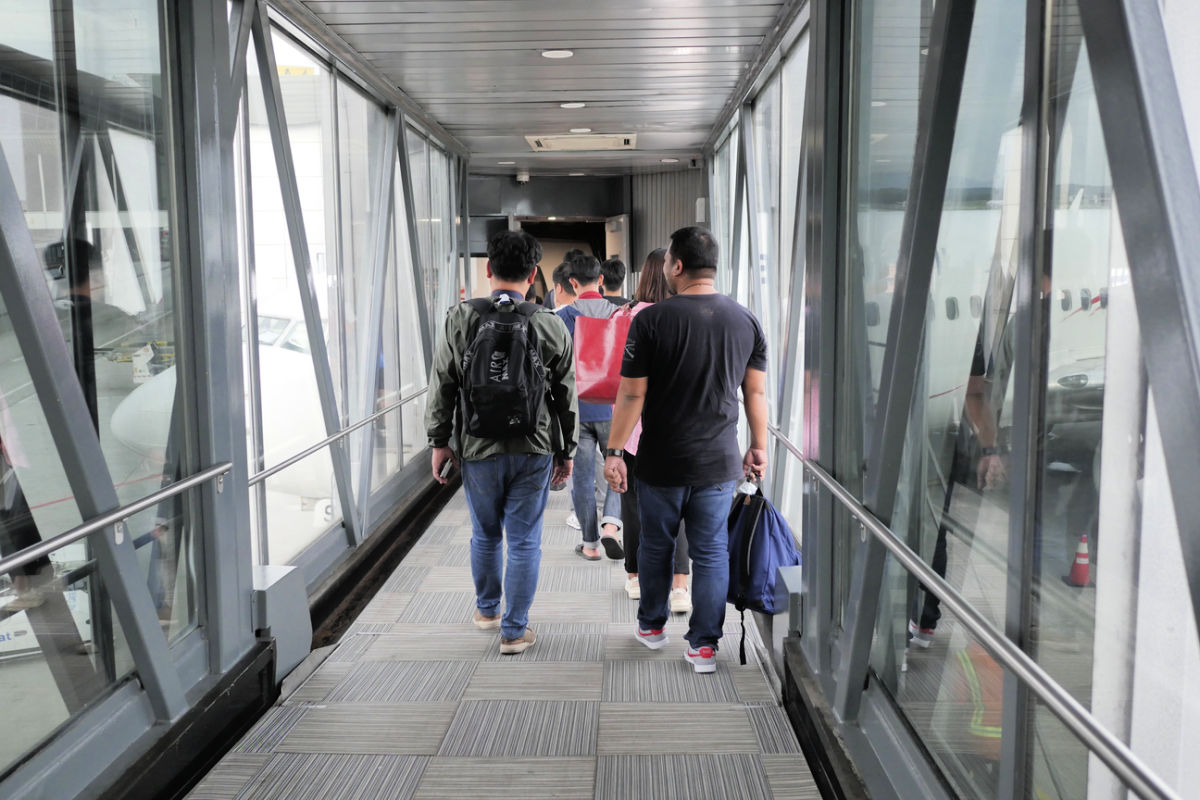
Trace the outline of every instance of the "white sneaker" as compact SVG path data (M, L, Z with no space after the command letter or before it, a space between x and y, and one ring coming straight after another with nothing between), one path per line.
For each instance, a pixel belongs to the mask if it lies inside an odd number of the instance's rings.
M692 610L692 603L689 592L687 588L676 588L671 590L669 597L669 608L672 613L690 613Z
M566 519L565 524L569 527L576 530L581 530L581 525L574 511L572 510Z
M625 590L631 600L640 600L640 585L637 576L628 578L625 584Z

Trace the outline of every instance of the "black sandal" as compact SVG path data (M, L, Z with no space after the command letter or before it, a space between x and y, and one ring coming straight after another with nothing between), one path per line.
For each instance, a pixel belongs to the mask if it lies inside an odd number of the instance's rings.
M602 536L600 540L607 556L613 560L620 560L625 558L624 551L620 543L615 537L609 536Z
M575 553L585 560L592 561L602 560L599 555L592 556L583 552L584 548L584 544L581 543L576 545L575 549Z

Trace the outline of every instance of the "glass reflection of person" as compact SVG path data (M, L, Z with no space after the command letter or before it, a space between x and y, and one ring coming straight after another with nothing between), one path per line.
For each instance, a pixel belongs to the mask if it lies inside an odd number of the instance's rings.
M15 438L7 442L0 440L0 555L11 556L26 548L39 544L42 540L19 482L14 464L23 462L24 458ZM45 601L42 588L54 574L48 557L44 556L16 569L10 576L16 596L3 607L7 612L15 612L40 606ZM0 413L7 417L7 410L0 399ZM5 433L11 433L12 425L5 425Z
M955 441L931 566L939 576L945 577L947 566L947 548L948 518L950 514L955 485L968 483L971 463L974 459L975 485L978 490L989 490L1002 487L1007 481L1007 465L1001 453L998 438L997 413L992 401L993 389L997 384L1003 385L1011 361L1012 325L1006 325L1001 337L1000 351L989 366L984 349L982 328L977 337L962 411L968 424L960 427ZM919 617L908 622L910 640L921 647L929 647L940 616L940 600L922 587L924 598ZM977 446L978 457L973 459L972 436Z

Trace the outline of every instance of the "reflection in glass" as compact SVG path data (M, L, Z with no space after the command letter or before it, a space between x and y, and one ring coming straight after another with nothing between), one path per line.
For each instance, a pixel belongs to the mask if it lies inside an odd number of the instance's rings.
M56 32L48 3L15 12L0 38L0 45L24 55L7 60L0 82L0 143L13 177L63 333L120 502L129 503L181 477L178 407L174 378L176 346L170 111L161 59L158 9L153 0L120 0L114 4L80 0ZM22 454L11 462L37 526L28 535L54 536L79 522L71 490L50 463L58 461L10 329L0 332L0 351L8 351L0 376L7 416L23 434ZM194 563L180 508L164 509L159 519L133 520L131 526L161 621L175 636L195 624ZM88 545L80 542L51 556L58 570L71 569L91 562ZM73 176L64 163L64 152L79 165Z
M326 447L269 478L263 483L267 510L266 525L270 564L288 564L319 537L341 522L343 514L333 480L332 465L329 448Z

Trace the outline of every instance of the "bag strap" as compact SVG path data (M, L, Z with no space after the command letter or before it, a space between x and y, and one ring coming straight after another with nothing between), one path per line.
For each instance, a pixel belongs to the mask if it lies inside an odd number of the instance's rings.
M743 667L746 665L746 649L745 651L746 635L745 610L744 608L740 610L741 618L741 637L739 655L740 659L740 663Z

